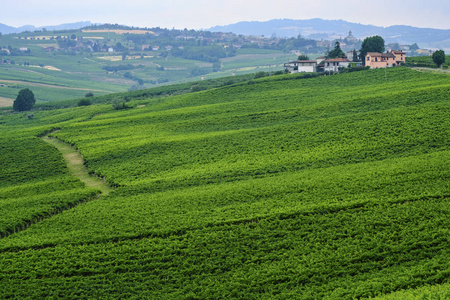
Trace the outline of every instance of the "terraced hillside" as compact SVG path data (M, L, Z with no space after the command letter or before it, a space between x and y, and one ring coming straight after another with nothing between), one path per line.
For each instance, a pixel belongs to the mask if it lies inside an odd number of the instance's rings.
M360 72L306 79L299 75L273 76L197 93L131 102L133 109L114 110L110 104L48 111L36 111L31 119L25 114L2 115L0 129L0 233L0 298L28 298L63 297L75 299L101 298L172 299L347 299L371 297L413 299L417 296L450 297L450 213L449 76L417 72L404 68ZM61 153L38 137L59 128L51 135L74 146L82 156L89 171L109 183L115 190L98 199L100 191L87 187L69 171Z

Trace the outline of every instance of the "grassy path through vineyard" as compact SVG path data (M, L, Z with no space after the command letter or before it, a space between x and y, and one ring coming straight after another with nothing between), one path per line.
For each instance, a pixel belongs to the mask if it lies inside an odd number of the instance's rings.
M58 139L50 137L48 135L43 137L43 140L57 148L62 154L72 175L80 179L87 187L91 187L99 189L103 195L108 195L112 188L105 182L101 179L97 177L89 175L88 169L84 166L82 157L73 147L68 144L63 142Z

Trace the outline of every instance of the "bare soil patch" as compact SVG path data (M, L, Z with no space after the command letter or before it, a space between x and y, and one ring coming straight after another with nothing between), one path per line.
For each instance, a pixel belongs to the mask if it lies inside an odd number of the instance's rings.
M13 106L14 99L7 98L3 97L0 97L0 107L6 107Z
M30 67L41 68L43 68L49 70L57 71L61 71L62 70L53 66L49 66L49 65L41 67L41 66L34 65L30 65Z

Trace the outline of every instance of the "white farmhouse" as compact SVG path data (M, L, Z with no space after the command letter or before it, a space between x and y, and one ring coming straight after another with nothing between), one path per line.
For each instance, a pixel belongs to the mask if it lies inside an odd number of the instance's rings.
M339 72L339 68L347 68L350 63L350 61L346 58L334 58L332 59L328 59L324 60L324 71L326 72L331 71L335 72Z
M290 72L290 73L309 72L316 72L317 62L318 61L312 60L296 60L298 61L294 61L287 63L284 64L284 68Z

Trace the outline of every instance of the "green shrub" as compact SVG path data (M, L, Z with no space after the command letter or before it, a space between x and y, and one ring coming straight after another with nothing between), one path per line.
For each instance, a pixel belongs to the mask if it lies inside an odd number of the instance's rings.
M82 99L78 101L78 106L87 106L91 105L91 101L88 99Z

